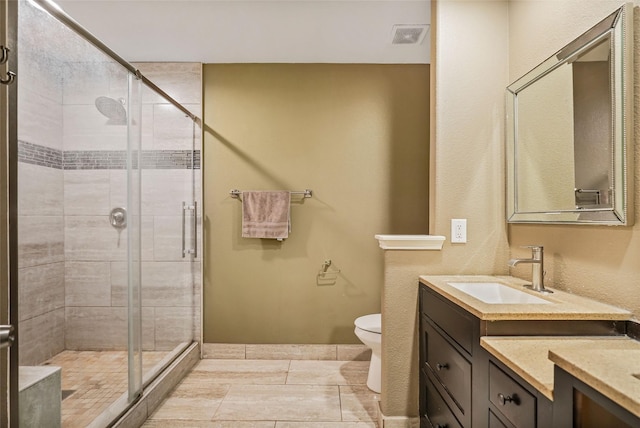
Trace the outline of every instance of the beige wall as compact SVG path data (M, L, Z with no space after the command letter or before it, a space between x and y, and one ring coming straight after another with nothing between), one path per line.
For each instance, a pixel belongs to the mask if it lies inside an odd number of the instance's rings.
M426 266L424 273L429 273L434 269L452 274L479 274L506 273L507 255L504 197L504 104L507 79L508 28L507 24L508 10L506 2L484 1L437 1L435 31L436 47L432 62L435 99L432 140L432 172L430 177L435 187L431 196L430 213L430 233L450 237L450 222L452 218L466 218L468 222L468 242L464 244L452 244L449 239L445 243L440 263L436 267Z
M429 65L245 64L231 65L206 65L204 71L204 224L206 249L204 265L204 342L249 343L358 343L353 331L353 320L361 315L380 311L383 255L372 235L379 233L427 233L428 225ZM241 203L229 196L229 189L247 190L289 189L294 190L313 189L313 198L292 203L292 232L285 242L240 238ZM317 273L327 258L341 271L334 281L318 281Z
M564 226L560 225L513 225L509 227L510 245L514 255L521 256L526 250L517 248L522 245L531 244L545 245L546 281L549 285L633 311L635 318L640 317L640 296L638 282L640 275L640 223L638 219L639 210L636 203L635 227ZM510 68L509 81L513 80L551 55L621 5L622 1L569 1L544 2L534 1L511 1L510 14ZM635 0L635 57L640 58L638 6L640 1ZM640 191L638 180L640 163L636 162L636 168L630 175L634 181L636 202ZM636 96L635 115L635 140L638 141L640 119L638 101ZM511 273L527 277L530 272L525 268L517 268ZM636 61L635 71L636 91L638 91L639 73Z
M431 105L430 234L447 236L442 251L387 251L385 255L385 289L383 295L382 393L380 407L385 417L397 418L418 417L418 379L417 310L418 276L425 274L505 274L507 270L508 249L505 222L503 165L504 93L507 84L508 22L508 9L505 2L486 1L432 1L431 34L433 38L431 66ZM450 239L450 222L452 218L467 218L468 242L464 244L451 244Z

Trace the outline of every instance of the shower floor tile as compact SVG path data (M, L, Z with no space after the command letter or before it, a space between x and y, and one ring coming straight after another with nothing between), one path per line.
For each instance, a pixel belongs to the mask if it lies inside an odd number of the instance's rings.
M64 351L45 362L46 365L61 367L62 375L62 391L73 391L62 402L62 427L67 428L84 428L88 425L127 390L127 351ZM159 362L168 352L154 352L143 352L143 371L145 372Z
M368 361L253 360L227 360L206 359L199 362L144 424L144 428L175 427L249 428L376 428L378 395L366 388Z

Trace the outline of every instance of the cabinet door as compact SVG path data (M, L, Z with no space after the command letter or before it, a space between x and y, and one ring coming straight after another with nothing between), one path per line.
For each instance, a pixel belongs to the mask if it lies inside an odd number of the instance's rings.
M469 415L471 407L471 363L464 358L451 344L428 323L425 323L426 357L426 361L427 365L447 391L463 415Z

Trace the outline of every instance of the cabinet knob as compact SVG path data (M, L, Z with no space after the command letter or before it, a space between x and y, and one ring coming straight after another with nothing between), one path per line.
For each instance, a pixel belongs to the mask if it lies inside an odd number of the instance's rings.
M503 405L503 406L510 402L514 402L514 404L518 404L515 395L514 397L508 396L503 395L505 394L499 393L498 394L498 399L501 405Z
M446 363L442 364L443 363L438 363L436 364L436 368L439 372L440 371L444 369L448 369L449 367L450 366Z

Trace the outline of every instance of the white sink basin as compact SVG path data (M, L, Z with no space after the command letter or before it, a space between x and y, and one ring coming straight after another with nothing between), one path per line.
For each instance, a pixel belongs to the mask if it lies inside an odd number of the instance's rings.
M483 302L493 304L550 304L551 302L519 290L512 288L500 283L488 282L448 282L449 285Z

